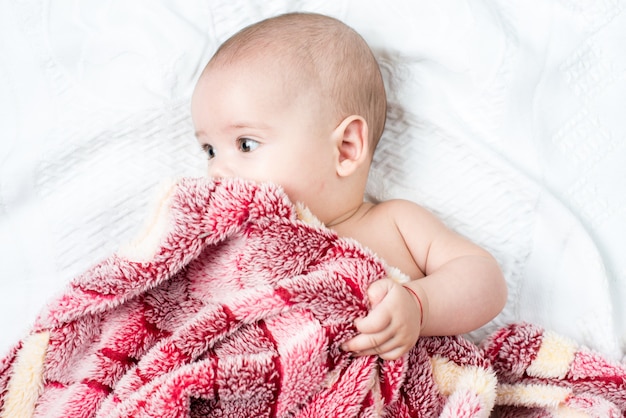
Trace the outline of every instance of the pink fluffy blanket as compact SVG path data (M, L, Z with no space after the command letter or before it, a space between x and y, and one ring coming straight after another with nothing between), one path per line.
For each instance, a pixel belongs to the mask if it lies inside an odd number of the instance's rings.
M493 412L503 416L551 416L569 411L604 417L621 416L626 407L625 368L562 337L529 324L514 324L493 334L479 347L460 337L422 337L408 355L396 361L383 361L376 357L353 357L338 347L356 332L352 322L369 311L365 291L370 282L386 276L402 281L407 279L354 241L340 238L315 220L305 209L293 205L279 187L233 180L184 179L169 187L140 239L97 264L71 282L67 290L46 308L29 334L0 362L0 409L2 417L191 417L414 417L418 416L487 417Z

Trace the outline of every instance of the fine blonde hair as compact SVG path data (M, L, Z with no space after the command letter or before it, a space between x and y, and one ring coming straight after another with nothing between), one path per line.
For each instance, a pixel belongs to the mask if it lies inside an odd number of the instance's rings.
M288 13L261 21L244 28L228 39L221 45L209 62L207 68L218 63L237 62L242 59L271 60L281 68L286 68L292 74L287 74L287 78L293 81L296 87L313 86L334 112L338 122L351 115L358 115L364 118L369 128L369 140L373 150L381 137L385 124L387 103L383 80L378 64L371 50L365 41L356 31L337 19L323 15L311 13Z

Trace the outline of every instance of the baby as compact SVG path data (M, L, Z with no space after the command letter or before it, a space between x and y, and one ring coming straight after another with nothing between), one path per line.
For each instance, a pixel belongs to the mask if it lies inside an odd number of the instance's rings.
M384 359L396 359L408 351L421 335L451 335L469 332L487 323L501 311L506 299L506 285L497 263L489 253L447 228L428 211L409 201L393 200L376 204L364 202L364 192L374 151L383 131L386 117L386 99L383 81L377 62L367 44L355 31L334 18L310 13L292 13L268 19L243 29L225 42L210 60L200 77L192 97L192 116L197 138L208 156L210 177L237 177L260 182L272 182L281 185L291 200L305 204L318 219L340 236L353 238L413 279L403 286L390 279L377 280L367 289L372 310L355 324L359 334L345 343L342 348L358 355L378 355Z

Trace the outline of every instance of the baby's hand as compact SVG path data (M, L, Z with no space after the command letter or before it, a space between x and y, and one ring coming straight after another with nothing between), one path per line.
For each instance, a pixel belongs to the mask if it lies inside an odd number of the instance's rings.
M368 315L355 321L356 328L361 333L341 345L343 350L354 352L356 356L373 355L378 355L385 360L393 360L400 357L411 349L415 345L420 334L421 311L415 296L401 285L391 279L383 279L373 282L368 289L368 295L372 308Z

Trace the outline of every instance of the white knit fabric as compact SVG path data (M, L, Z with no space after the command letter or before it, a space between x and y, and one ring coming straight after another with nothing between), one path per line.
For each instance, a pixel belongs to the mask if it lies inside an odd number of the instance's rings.
M98 1L7 0L0 3L0 350L4 351L21 337L45 302L71 278L133 237L148 211L145 207L161 181L170 177L203 175L204 160L194 140L189 115L189 98L199 72L218 44L244 25L285 11L308 10L337 16L359 31L375 50L385 74L391 105L388 126L378 149L367 193L371 199L410 198L437 213L447 224L492 251L501 263L509 284L509 301L503 313L490 325L472 335L477 339L504 322L524 320L538 323L619 359L625 354L626 318L626 162L626 59L626 3L622 0L493 0L432 2L428 0L344 1L287 0L272 2L218 0Z

